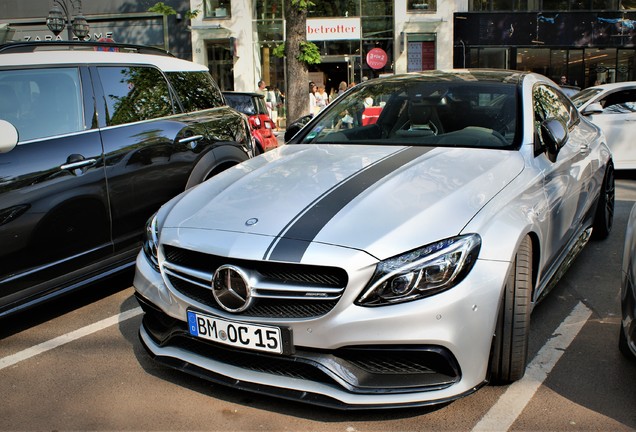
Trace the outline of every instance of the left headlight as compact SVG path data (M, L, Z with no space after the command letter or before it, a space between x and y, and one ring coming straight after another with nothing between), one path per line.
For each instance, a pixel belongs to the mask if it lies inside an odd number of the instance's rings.
M482 240L476 233L447 239L380 262L370 282L356 302L356 304L363 306L381 306L415 300L432 295L451 288L460 282L472 268L477 259Z
M157 216L158 212L157 212L151 216L146 223L143 244L143 250L146 257L155 269L159 272L158 255L158 242L159 232L157 220Z

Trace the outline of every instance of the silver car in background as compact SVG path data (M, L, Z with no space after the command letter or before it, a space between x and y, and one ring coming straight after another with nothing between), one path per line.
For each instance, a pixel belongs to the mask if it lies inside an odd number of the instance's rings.
M615 169L620 170L636 169L636 145L634 145L634 137L636 133L636 82L622 82L605 84L587 88L572 97L573 103L588 120L600 127L606 138L608 146L612 152Z
M237 166L168 202L148 222L144 250L138 257L134 284L136 295L145 312L139 335L149 354L158 361L191 374L240 389L341 409L417 406L444 403L472 393L486 383L511 383L525 375L531 310L556 282L591 236L606 238L612 229L614 204L614 175L611 154L599 129L584 119L555 83L538 74L496 70L433 71L374 79L358 85L318 114L285 145ZM381 113L371 121L363 113L370 105Z

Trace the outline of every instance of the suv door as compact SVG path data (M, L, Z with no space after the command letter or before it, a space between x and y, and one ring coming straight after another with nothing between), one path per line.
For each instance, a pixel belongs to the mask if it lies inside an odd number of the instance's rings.
M218 159L214 154L216 142L208 137L214 137L219 141L231 141L236 138L232 132L237 128L232 118L243 121L239 114L220 111L208 114L194 114L189 112L186 104L194 101L183 101L185 110L177 100L164 74L157 68L150 66L119 65L92 67L92 72L99 77L100 88L95 88L98 95L98 110L103 111L101 129L113 224L113 237L116 252L130 250L137 251L146 220L164 203L185 190L193 172L201 160L212 165ZM197 96L201 103L207 98L205 88L194 85L191 91L199 92ZM238 146L234 149L239 155L233 159L232 165L249 157ZM221 96L217 104L224 102Z
M83 99L92 100L91 86L79 67L0 70L0 97L3 101L0 111L0 117L13 123L18 131L18 145L8 153L0 154L0 276L0 314L20 298L45 295L65 280L74 279L73 270L87 267L112 253L109 212L101 142L98 129L90 128L94 112L93 105L83 106Z

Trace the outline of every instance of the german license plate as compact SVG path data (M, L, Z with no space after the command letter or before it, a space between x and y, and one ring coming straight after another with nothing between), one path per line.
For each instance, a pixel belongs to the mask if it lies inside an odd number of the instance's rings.
M189 333L194 336L204 339L235 347L281 354L283 351L283 345L280 327L257 325L227 320L202 314L192 311L187 311Z

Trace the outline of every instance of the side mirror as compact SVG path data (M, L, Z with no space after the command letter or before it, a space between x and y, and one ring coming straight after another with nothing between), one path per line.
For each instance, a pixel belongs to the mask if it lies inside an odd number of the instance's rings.
M588 116L586 115L598 114L603 112L603 108L601 104L597 102L596 103L592 103L585 108L582 112L583 115Z
M18 132L14 125L4 120L0 119L0 153L7 153L14 149L17 144L18 140Z
M542 122L540 130L542 141L547 151L548 157L552 162L556 161L559 150L564 146L568 138L568 132L563 122L554 118L550 118Z
M313 117L311 114L310 115L306 115L296 120L287 126L284 136L284 141L287 142L301 130Z

